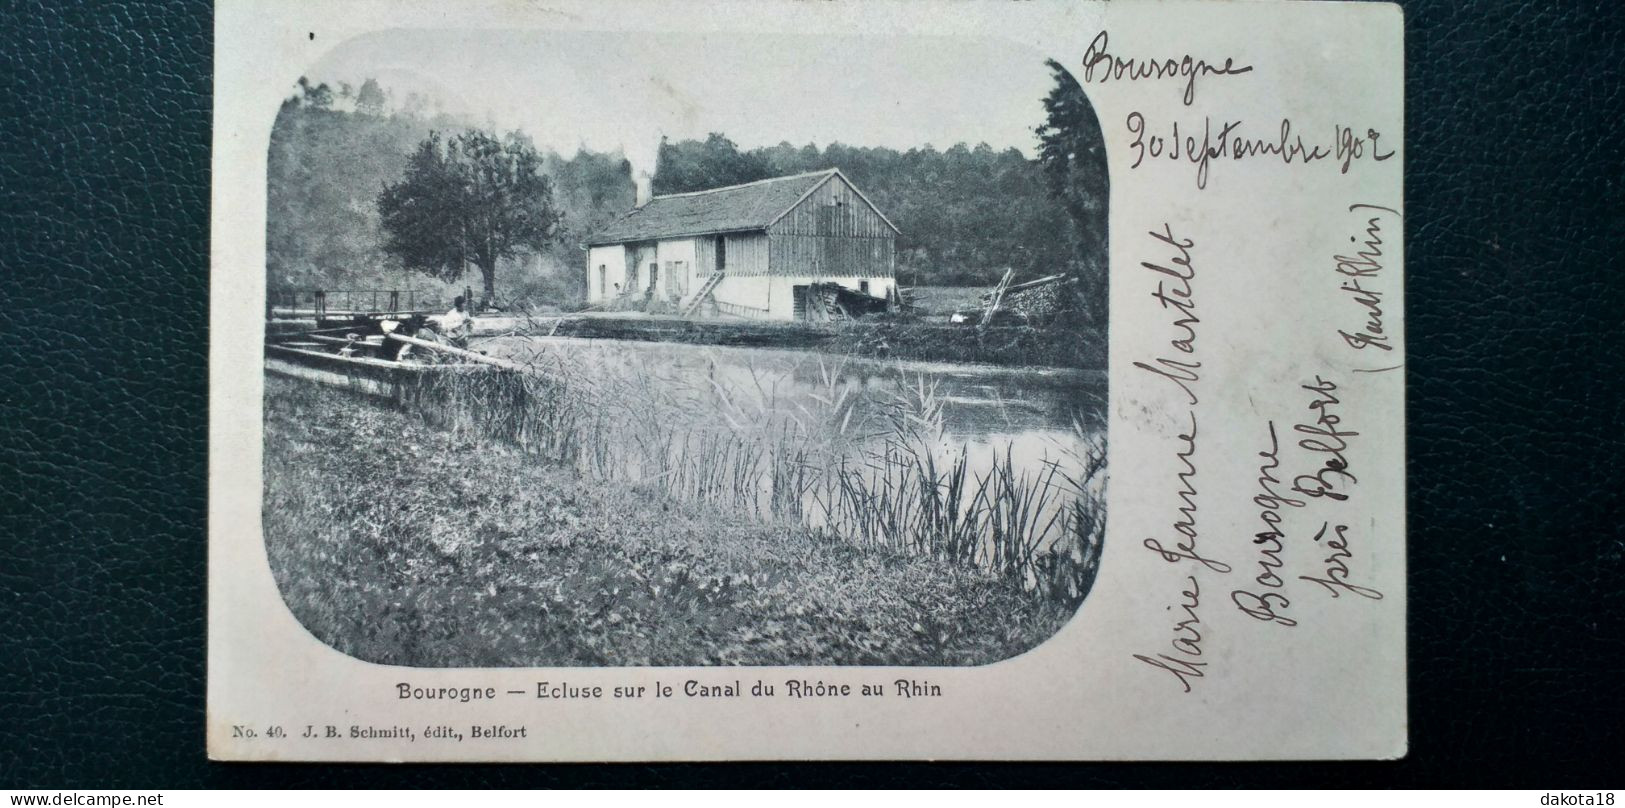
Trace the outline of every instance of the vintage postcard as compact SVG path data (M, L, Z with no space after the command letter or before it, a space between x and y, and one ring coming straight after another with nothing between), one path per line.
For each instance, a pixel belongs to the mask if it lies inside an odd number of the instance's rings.
M218 760L569 761L888 759L1226 760L1392 758L1406 752L1402 14L1393 4L1290 2L504 2L220 2L217 8L213 212L208 754Z

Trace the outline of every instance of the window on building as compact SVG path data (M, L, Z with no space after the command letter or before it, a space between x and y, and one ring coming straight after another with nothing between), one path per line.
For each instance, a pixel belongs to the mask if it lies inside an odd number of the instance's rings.
M870 282L867 280L861 280L859 283L859 290L866 295L870 294Z
M598 292L600 297L608 297L607 280L607 265L602 264L598 266Z
M718 236L716 239L715 251L716 255L716 270L720 272L725 270L727 261L726 250L726 241L724 236Z

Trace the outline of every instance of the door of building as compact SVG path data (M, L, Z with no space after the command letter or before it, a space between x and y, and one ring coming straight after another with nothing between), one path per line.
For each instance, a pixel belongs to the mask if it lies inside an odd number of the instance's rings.
M807 305L809 285L797 285L792 287L793 315L793 319L798 320L803 320L807 319Z

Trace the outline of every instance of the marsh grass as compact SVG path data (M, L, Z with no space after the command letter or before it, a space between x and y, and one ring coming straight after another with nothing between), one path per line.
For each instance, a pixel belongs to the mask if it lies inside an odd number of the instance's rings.
M945 431L944 400L923 376L888 391L863 391L843 382L839 365L820 364L815 391L790 395L749 367L744 378L693 377L651 365L618 367L583 364L564 354L541 351L524 358L525 372L467 369L420 375L400 393L407 408L455 434L498 441L607 485L637 486L679 503L702 506L721 519L798 526L860 548L936 559L996 574L1016 584L1030 596L1075 608L1089 592L1097 572L1104 530L1104 441L1076 422L1070 437L1039 458L1017 457L1009 444L979 454L951 440Z
M274 377L267 379L264 533L271 569L289 609L315 636L341 651L375 663L427 666L624 665L967 665L993 662L1034 647L1064 624L1072 612L983 569L910 554L866 550L829 532L786 522L717 519L714 506L675 501L655 479L606 485L561 464L537 462L537 452L556 450L582 464L594 463L591 447L534 432L549 421L452 411L438 413L439 424L342 390ZM459 378L446 387L546 398L547 390ZM492 441L480 431L515 429L516 441ZM532 451L517 447L524 435L536 442ZM726 499L732 481L711 489Z

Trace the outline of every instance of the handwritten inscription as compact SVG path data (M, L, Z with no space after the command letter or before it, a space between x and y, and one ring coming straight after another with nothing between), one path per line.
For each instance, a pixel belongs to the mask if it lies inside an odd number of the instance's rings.
M1235 609L1253 620L1289 631L1306 620L1300 589L1354 599L1382 600L1384 595L1363 576L1349 528L1318 511L1345 507L1359 482L1351 455L1361 434L1347 422L1344 388L1333 374L1321 372L1296 388L1309 396L1291 428L1288 446L1274 420L1266 420L1251 497L1255 519L1247 571L1222 587ZM1186 406L1172 440L1174 504L1165 534L1145 538L1142 545L1164 563L1180 565L1183 585L1167 609L1175 615L1161 650L1131 656L1186 694L1213 674L1214 655L1205 653L1202 593L1211 576L1230 576L1235 570L1223 559L1227 545L1205 546L1199 514L1199 410L1203 366L1200 356L1202 318L1198 304L1196 242L1166 223L1147 233L1158 256L1139 262L1151 282L1147 295L1166 319L1168 336L1161 352L1132 366L1166 383L1161 389ZM1389 208L1359 204L1347 208L1363 216L1363 238L1354 237L1355 248L1333 258L1340 280L1339 292L1361 308L1359 322L1338 331L1352 350L1391 351L1379 283L1384 267L1387 216L1398 216ZM1292 513L1306 514L1312 521L1294 529Z
M1348 240L1356 245L1352 255L1337 254L1333 258L1335 270L1344 279L1339 287L1359 308L1363 322L1352 331L1339 329L1338 334L1350 348L1361 351L1372 349L1381 352L1392 351L1393 346L1384 324L1383 293L1373 285L1379 281L1385 262L1383 224L1384 214L1400 215L1391 208L1378 205L1357 204L1349 206L1349 212L1361 211L1366 217L1363 241L1359 236L1351 235Z
M1178 594L1166 600L1169 617L1156 648L1130 655L1145 675L1188 694L1220 672L1219 661L1233 658L1209 647L1211 610L1204 611L1204 593L1222 592L1237 612L1273 630L1296 631L1322 612L1309 606L1329 594L1331 602L1383 601L1344 514L1360 483L1358 444L1362 437L1349 414L1352 394L1341 375L1325 370L1288 382L1301 403L1289 427L1264 419L1250 489L1250 529L1237 531L1221 521L1217 532L1202 519L1202 466L1216 462L1227 469L1229 458L1207 460L1202 445L1204 310L1199 303L1198 242L1167 221L1147 232L1150 255L1138 262L1150 307L1143 314L1161 319L1159 348L1131 366L1158 379L1150 384L1182 411L1173 413L1175 427L1164 433L1172 462L1164 492L1172 491L1169 516L1141 544L1160 561L1177 569ZM1249 139L1238 121L1184 133L1176 124L1170 136L1154 135L1138 111L1128 117L1134 167L1152 159L1188 160L1198 167L1197 187L1205 187L1213 160L1272 157L1290 165L1333 160L1345 174L1360 160L1387 161L1395 151L1380 146L1381 133L1337 126L1329 143L1298 135L1285 119L1275 140ZM1327 321L1347 350L1373 355L1394 353L1396 337L1384 295L1398 211L1381 205L1360 203L1346 206L1357 218L1346 248L1327 251L1338 283ZM1246 543L1229 539L1235 533L1250 534Z
M1292 491L1311 498L1327 498L1339 501L1348 500L1347 487L1358 483L1357 477L1351 472L1346 453L1349 448L1349 438L1356 437L1361 433L1341 428L1343 419L1335 408L1342 403L1337 395L1338 384L1317 375L1313 384L1302 385L1302 389L1309 391L1315 396L1307 407L1315 417L1314 423L1301 423L1294 426L1296 432L1308 436L1299 440L1298 445L1320 459L1320 466L1315 472L1296 476Z
M1200 555L1197 549L1199 533L1197 527L1197 491L1195 486L1196 468L1193 458L1196 452L1197 429L1195 411L1190 411L1191 425L1188 431L1177 435L1181 448L1175 454L1183 468L1175 475L1180 480L1176 495L1180 502L1177 511L1179 515L1170 526L1183 538L1175 540L1173 548L1165 547L1158 538L1146 538L1143 545L1169 563L1194 561L1215 572L1226 573L1232 571L1229 564Z
M1196 360L1198 318L1195 314L1193 283L1196 273L1192 260L1193 240L1177 238L1170 225L1164 224L1162 232L1148 232L1160 247L1171 248L1174 254L1162 264L1146 261L1141 268L1166 277L1158 279L1152 297L1165 312L1171 312L1174 335L1169 342L1170 352L1190 359L1157 358L1154 363L1136 362L1135 366L1169 381L1178 387L1192 406L1200 401L1193 386L1200 380L1200 361ZM1181 536L1170 549L1157 538L1146 538L1143 545L1169 563L1195 561L1214 572L1229 573L1229 564L1201 555L1198 551L1196 464L1198 425L1195 408L1188 410L1189 428L1177 436L1179 447L1175 454L1181 468L1176 474L1179 482L1176 494L1180 502L1171 528ZM1168 277L1177 282L1170 286Z
M1314 537L1315 541L1332 550L1332 554L1324 559L1325 568L1320 576L1299 576L1300 580L1312 582L1324 588L1334 598L1339 598L1344 591L1370 600L1382 600L1384 596L1382 592L1370 587L1354 583L1350 580L1351 574L1350 562L1354 557L1347 534L1347 525L1324 523ZM1333 537L1325 538L1328 528L1333 532Z
M1252 501L1258 508L1258 519L1263 529L1254 535L1252 542L1258 553L1257 572L1253 580L1258 590L1243 587L1231 592L1231 601L1243 613L1255 619L1289 627L1297 626L1297 620L1285 615L1292 602L1283 592L1285 583L1279 572L1283 567L1284 540L1282 507L1303 508L1307 503L1303 500L1282 495L1278 489L1283 479L1275 475L1282 464L1279 458L1280 446L1275 424L1268 422L1269 448L1257 454L1265 462L1259 466L1256 493Z
M1183 598L1180 607L1184 618L1174 625L1170 642L1174 655L1159 652L1153 656L1135 654L1134 659L1171 674L1188 694L1192 689L1191 679L1203 678L1207 663L1195 661L1202 655L1200 621L1197 610L1200 605L1200 586L1195 576L1187 576L1187 587L1181 594Z
M1233 57L1226 57L1221 65L1216 65L1188 54L1174 57L1154 58L1138 58L1117 56L1110 52L1108 32L1102 31L1093 38L1083 57L1083 83L1104 83L1112 81L1124 81L1159 80L1172 77L1185 78L1182 98L1183 104L1189 106L1193 103L1198 79L1210 76L1230 76L1251 72L1254 68L1249 65L1236 65Z
M1198 418L1195 407L1200 401L1197 391L1202 366L1198 356L1198 317L1194 285L1197 273L1193 255L1195 240L1177 236L1166 222L1160 230L1147 233L1165 257L1158 261L1143 261L1140 266L1157 278L1150 296L1168 317L1172 333L1166 353L1150 362L1134 362L1134 366L1170 383L1189 407L1185 416L1190 425L1175 436L1176 513L1170 525L1177 538L1170 538L1171 545L1156 537L1147 537L1142 545L1167 563L1198 565L1186 576L1179 602L1179 619L1172 625L1170 643L1173 653L1135 654L1134 659L1170 674L1187 694L1193 689L1192 680L1203 678L1208 662L1196 660L1202 656L1201 583L1198 576L1205 573L1229 574L1232 566L1199 551L1199 511L1197 477Z
M1362 136L1353 127L1334 125L1328 142L1295 133L1291 120L1283 118L1277 134L1270 136L1247 136L1242 133L1244 122L1239 120L1216 123L1206 116L1201 125L1182 127L1178 120L1157 134L1141 112L1135 111L1127 115L1126 126L1132 138L1129 147L1133 160L1130 169L1139 169L1149 158L1190 163L1196 167L1196 187L1206 189L1212 162L1226 159L1235 162L1253 159L1276 159L1286 165L1303 165L1331 160L1339 166L1340 173L1346 174L1358 160L1382 162L1394 157L1394 151L1380 149L1381 132L1367 127Z
M1170 356L1157 357L1152 364L1135 361L1135 367L1155 374L1178 386L1189 404L1194 406L1199 400L1192 386L1200 379L1201 363L1195 359L1197 334L1196 327L1201 322L1195 313L1196 305L1192 285L1196 272L1191 259L1194 240L1176 238L1169 224L1164 224L1162 232L1152 231L1148 234L1161 245L1170 248L1175 253L1161 263L1148 261L1140 263L1142 268L1167 277L1158 279L1155 291L1150 295L1164 311L1176 311L1172 324L1176 334L1169 342L1173 354L1186 357L1181 359Z

